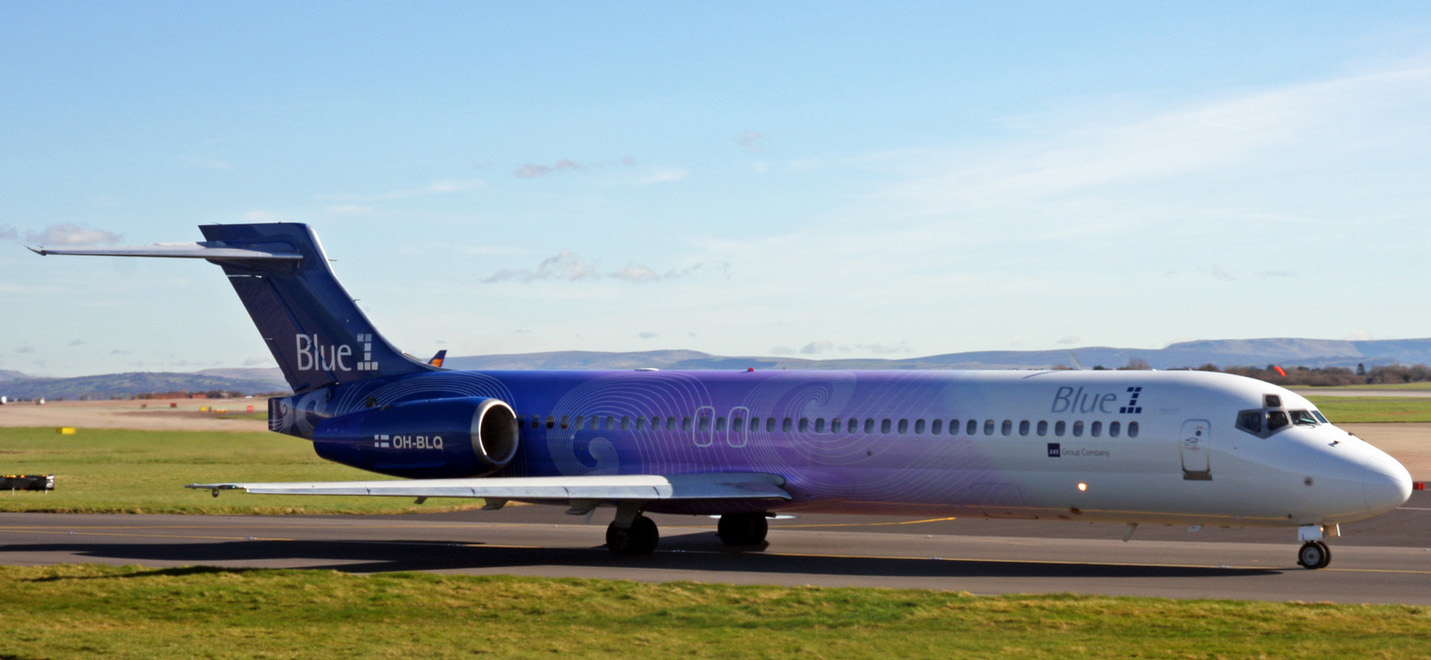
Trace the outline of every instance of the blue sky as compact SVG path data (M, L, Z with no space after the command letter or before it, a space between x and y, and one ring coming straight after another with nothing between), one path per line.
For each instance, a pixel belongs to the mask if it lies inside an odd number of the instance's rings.
M219 270L197 261L37 258L24 245L198 241L197 224L283 220L315 225L341 279L390 340L414 355L685 348L723 354L828 357L907 357L962 351L1107 345L1154 348L1187 339L1287 336L1385 339L1431 336L1431 314L1420 300L1431 271L1431 6L1424 3L863 3L0 3L0 368L46 376L273 364Z

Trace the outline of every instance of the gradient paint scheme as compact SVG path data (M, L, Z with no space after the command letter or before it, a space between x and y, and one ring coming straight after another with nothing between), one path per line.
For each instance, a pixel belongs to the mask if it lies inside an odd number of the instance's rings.
M623 528L641 511L734 514L780 510L1298 527L1303 540L1316 541L1329 526L1382 514L1403 503L1410 493L1410 474L1387 454L1322 420L1293 424L1262 437L1235 428L1239 414L1316 411L1302 396L1272 385L1232 375L1184 371L871 371L867 372L707 371L445 371L405 355L386 342L334 278L315 235L304 224L204 225L205 244L39 252L205 258L222 266L296 393L269 401L271 430L312 439L323 457L377 472L474 486L536 477L562 484L597 475L754 476L783 489L740 496L639 499L605 495L587 505L626 503L613 526ZM509 441L483 446L483 436L506 436Z
M494 476L662 474L721 471L770 473L783 477L793 500L772 507L826 511L1282 526L1339 523L1385 513L1406 500L1410 475L1385 453L1331 425L1293 426L1263 439L1233 428L1238 412L1262 407L1264 394L1280 395L1284 409L1316 409L1295 393L1251 379L1203 372L515 372L444 372L348 385L330 399L326 390L279 400L274 430L310 438L315 421L405 401L484 396L509 403L520 417L520 446L512 463ZM1062 387L1116 393L1140 386L1143 412L1052 412ZM730 510L718 502L654 505L649 510L715 514ZM1181 436L1188 421L1207 421L1209 430L1193 457ZM436 471L424 476L458 478L472 473ZM1074 422L1085 423L1082 437L1071 435ZM1119 437L1108 436L1111 422L1120 422ZM865 419L876 420L874 433L863 432ZM1100 437L1089 435L1094 421L1103 424ZM435 449L392 450L417 455ZM848 431L848 419L859 420L856 432ZM653 416L662 420L660 430L650 428ZM760 430L748 430L751 418L759 420ZM942 422L940 434L931 433L934 420ZM1053 435L1060 420L1067 432ZM879 432L887 418L892 431ZM1136 421L1138 437L1127 435Z

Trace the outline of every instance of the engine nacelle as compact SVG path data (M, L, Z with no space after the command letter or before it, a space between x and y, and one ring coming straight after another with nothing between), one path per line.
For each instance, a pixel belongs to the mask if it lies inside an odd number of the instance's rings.
M490 398L469 397L410 401L321 420L314 429L313 444L318 455L328 460L370 471L409 478L460 478L487 475L504 467L515 457L518 447L518 429L514 412L505 402Z

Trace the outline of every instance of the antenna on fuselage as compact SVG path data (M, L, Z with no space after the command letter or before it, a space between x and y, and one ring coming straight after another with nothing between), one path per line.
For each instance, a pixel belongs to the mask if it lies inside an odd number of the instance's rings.
M1068 356L1069 354L1070 363L1074 370L1080 370L1078 371L1086 370L1084 366L1080 363L1073 351L1069 351Z

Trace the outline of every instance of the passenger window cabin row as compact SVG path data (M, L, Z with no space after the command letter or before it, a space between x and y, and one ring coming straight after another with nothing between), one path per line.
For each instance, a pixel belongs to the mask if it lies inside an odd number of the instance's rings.
M1018 436L1064 436L1119 437L1125 433L1129 437L1139 437L1139 422L1100 421L994 420L927 419L853 418L786 418L731 415L727 424L727 417L623 416L608 415L576 416L518 416L519 426L535 429L590 430L713 431L750 432L784 432L847 434L915 435L1014 436L1016 427Z

